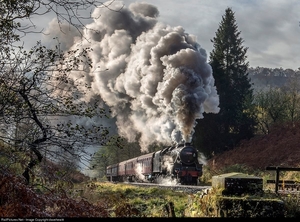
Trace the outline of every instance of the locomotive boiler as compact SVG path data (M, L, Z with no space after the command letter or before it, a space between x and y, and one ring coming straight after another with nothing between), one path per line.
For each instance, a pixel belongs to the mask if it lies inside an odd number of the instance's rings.
M126 181L131 182L142 182L163 183L164 179L169 179L178 183L183 184L196 185L199 178L203 175L202 168L203 164L198 161L198 151L189 143L168 147L161 150L130 159L107 167L106 174L108 180L115 182L122 182Z

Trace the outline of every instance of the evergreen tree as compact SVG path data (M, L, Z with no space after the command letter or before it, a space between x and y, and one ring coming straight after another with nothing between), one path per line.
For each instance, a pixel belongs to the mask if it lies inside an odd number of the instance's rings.
M253 89L247 72L249 64L246 60L247 48L243 46L243 40L240 36L240 32L236 23L234 13L231 8L227 8L215 36L211 41L214 47L210 55L210 65L212 66L215 83L218 91L220 103L220 112L217 114L205 114L203 119L199 120L196 128L195 139L195 143L208 155L230 149L237 145L239 141L253 137L256 122L253 103Z

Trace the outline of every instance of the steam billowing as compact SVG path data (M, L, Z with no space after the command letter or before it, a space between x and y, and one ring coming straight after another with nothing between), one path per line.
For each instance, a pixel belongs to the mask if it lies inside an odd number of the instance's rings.
M87 25L83 38L72 46L73 49L80 47L89 47L94 50L90 53L94 68L87 68L82 74L74 73L74 79L78 79L79 76L84 75L84 81L92 87L85 100L100 96L105 103L111 108L113 117L115 116L119 134L132 142L138 140L143 150L146 151L148 146L154 143L170 144L176 142L190 142L197 119L202 118L204 112L219 113L219 98L215 87L211 68L207 61L206 51L197 43L195 37L186 33L182 27L172 27L158 22L156 18L159 13L156 7L145 3L133 3L127 7L122 7L122 2L115 2L110 7L117 11L111 10L104 7L95 9L92 15L94 19L93 23Z

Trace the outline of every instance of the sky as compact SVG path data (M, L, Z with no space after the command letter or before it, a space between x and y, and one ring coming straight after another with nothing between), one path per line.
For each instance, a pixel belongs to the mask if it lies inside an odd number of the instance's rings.
M241 36L244 40L244 46L248 48L247 54L250 67L259 67L291 69L295 70L300 67L300 0L210 0L150 0L146 1L136 0L123 0L127 8L131 2L146 2L157 7L159 14L158 20L171 26L182 26L188 34L197 36L197 41L209 54L212 50L213 46L210 40L214 37L227 7L231 7L234 12L239 31L241 31ZM38 27L46 28L51 20L51 15L46 15L35 20L38 22ZM35 41L44 38L40 34L29 37L27 41Z
M251 67L255 67L260 66L270 68L299 69L300 65L300 0L204 0L149 0L148 3L152 3L158 7L160 14L160 19L164 22L173 26L181 26L185 28L186 32L197 36L199 44L209 53L212 49L212 43L209 41L214 37L226 8L231 7L234 12L238 28L241 32L241 36L244 40L244 46L249 48L247 53L249 62ZM132 2L127 0L125 3Z

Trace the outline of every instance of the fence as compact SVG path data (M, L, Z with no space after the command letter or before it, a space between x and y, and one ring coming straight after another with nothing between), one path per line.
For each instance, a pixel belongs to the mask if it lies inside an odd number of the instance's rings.
M275 180L267 180L267 183L275 183L275 191L277 194L279 186L280 187L296 187L298 191L299 187L299 182L291 180L281 180L279 179L280 173L280 171L300 171L300 168L284 167L279 167L269 166L271 167L266 167L266 170L272 171L276 171L276 173Z

